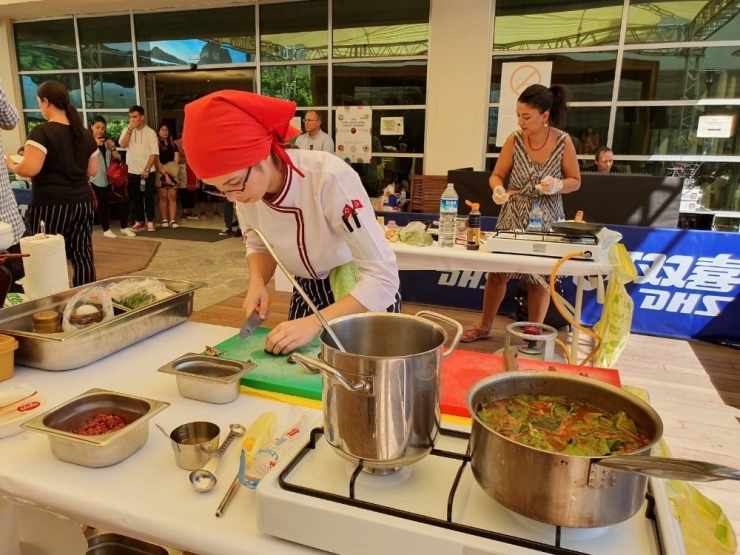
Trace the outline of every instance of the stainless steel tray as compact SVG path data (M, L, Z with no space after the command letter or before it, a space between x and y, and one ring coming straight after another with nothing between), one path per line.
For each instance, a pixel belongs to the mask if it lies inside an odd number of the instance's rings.
M192 399L218 404L230 403L238 398L240 391L240 379L243 375L256 367L256 363L227 360L193 353L187 353L157 370L161 372L175 375L178 389L181 396Z
M81 290L94 285L106 286L127 279L147 279L142 276L117 276L76 288L0 310L0 333L15 337L20 345L15 354L15 363L44 370L57 371L68 370L84 366L187 320L192 313L194 292L206 284L196 282L155 278L165 284L174 295L141 308L131 310L115 305L116 316L109 321L93 325L81 330L51 334L34 333L32 319L34 313L45 310L63 311L68 301Z
M170 403L94 388L30 420L21 426L26 429L47 435L53 455L60 460L88 467L96 468L114 465L129 457L145 444L149 436L149 420L170 405ZM120 430L96 436L84 436L71 432L99 413L114 414L121 417L127 425Z

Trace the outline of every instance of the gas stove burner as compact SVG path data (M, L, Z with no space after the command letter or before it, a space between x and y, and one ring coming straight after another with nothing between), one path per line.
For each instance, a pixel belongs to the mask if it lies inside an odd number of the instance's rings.
M411 467L405 467L382 469L362 467L362 470L356 478L357 484L363 487L376 488L390 488L399 486L411 476ZM350 479L357 471L358 467L351 463L347 463L346 468L346 474Z

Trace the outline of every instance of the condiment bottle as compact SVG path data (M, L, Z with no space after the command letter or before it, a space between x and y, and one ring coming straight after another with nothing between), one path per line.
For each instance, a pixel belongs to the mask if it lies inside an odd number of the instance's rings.
M472 203L468 200L465 200L466 204L471 207L468 219L466 249L469 250L478 250L480 246L481 218L481 214L479 210L479 203Z
M62 331L61 316L59 312L55 311L42 311L34 314L33 317L33 331L36 333L58 333Z

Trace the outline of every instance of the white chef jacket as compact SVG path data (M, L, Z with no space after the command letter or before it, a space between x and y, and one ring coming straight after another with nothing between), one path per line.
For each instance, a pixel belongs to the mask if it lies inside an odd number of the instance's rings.
M238 217L242 232L255 227L264 234L286 267L294 276L324 280L333 268L354 260L359 270L358 280L350 294L370 311L382 312L394 303L399 287L399 278L395 254L387 243L383 230L378 223L368 196L356 172L338 157L325 152L290 149L286 152L306 177L299 175L288 166L282 190L270 201L263 199L254 204L236 203ZM253 232L247 239L247 256L253 253L267 253L263 243Z

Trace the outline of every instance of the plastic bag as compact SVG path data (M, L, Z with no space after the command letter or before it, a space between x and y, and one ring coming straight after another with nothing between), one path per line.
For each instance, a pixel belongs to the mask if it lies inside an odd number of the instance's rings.
M65 332L72 332L89 326L90 325L107 321L114 317L113 305L110 295L106 289L100 286L94 286L85 289L76 294L67 304L63 314L62 327Z
M400 242L414 246L429 246L433 244L433 238L426 230L427 226L424 222L415 221L404 227L399 233Z
M116 283L112 284L108 287L108 291L115 302L125 307L133 310L143 307L170 296L173 294L162 282L152 279L129 279Z
M665 486L671 508L672 515L679 521L687 555L731 555L735 553L737 548L736 536L731 524L721 507L703 494L695 487L689 483L675 480L665 480ZM669 457L672 456L664 440L661 440L652 453L656 456Z
M606 368L613 368L624 349L629 337L634 308L634 304L625 287L626 284L637 278L637 272L635 266L623 244L619 243L613 245L609 250L608 256L613 268L607 286L604 306L601 318L594 326L594 330L603 340L602 344L593 361L594 366Z
M292 423L280 437L271 439L263 448L258 451L250 465L246 466L246 456L243 450L240 457L239 478L241 484L253 490L273 467L277 465L281 460L290 454L297 440L302 438L318 417L314 414L299 410L291 410L291 417Z

